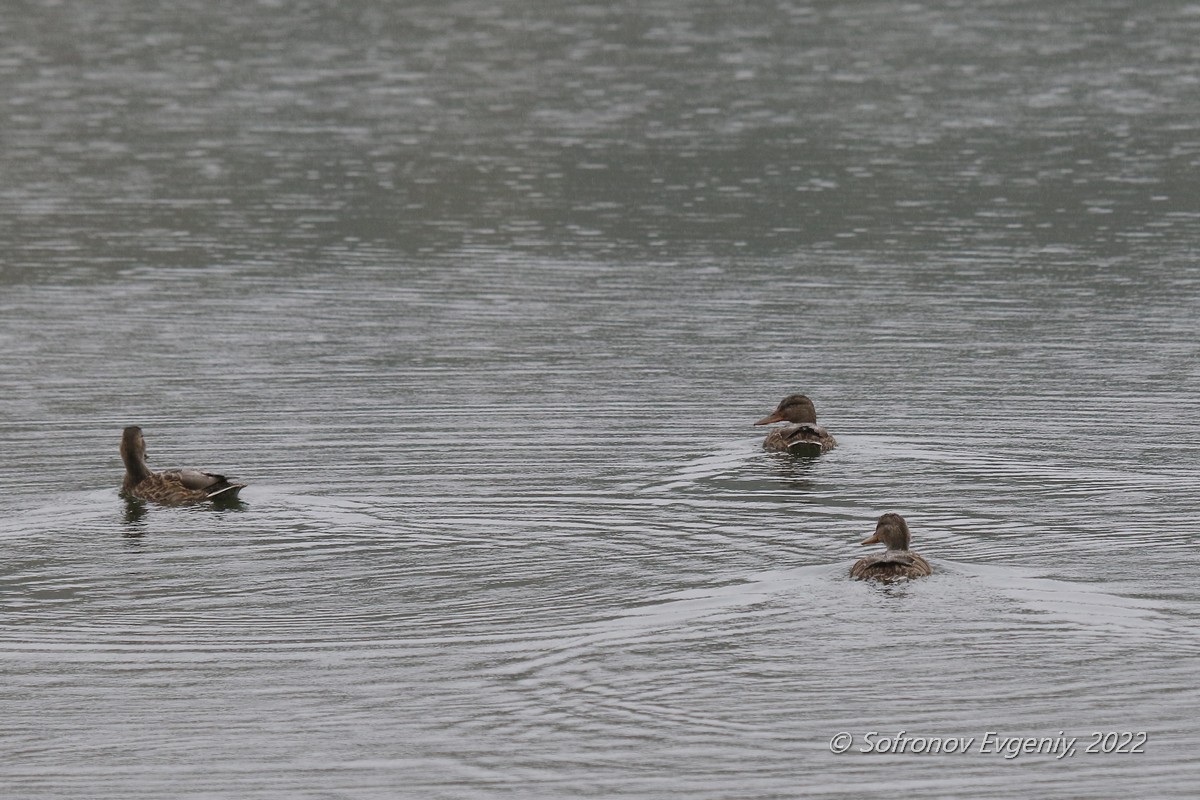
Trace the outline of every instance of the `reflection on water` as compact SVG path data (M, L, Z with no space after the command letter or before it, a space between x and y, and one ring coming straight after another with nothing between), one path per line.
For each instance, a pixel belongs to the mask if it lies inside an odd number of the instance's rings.
M157 506L137 498L121 496L124 506L123 522L130 528L126 532L127 536L133 535L140 536L145 527L147 512ZM247 510L247 504L239 498L227 498L219 497L211 501L186 507L190 513L225 513Z
M117 0L87 7L43 5L0 23L0 94L8 111L0 193L1 495L0 635L5 787L15 796L124 798L198 794L408 796L604 796L839 797L882 789L936 796L1009 794L1015 777L1034 796L1190 796L1199 598L1179 577L1196 543L1196 398L1197 80L1200 16L1189 5L1068 2L1038 10L1014 3L725 7L668 2L535 8L512 2L223 8L189 1L154 10ZM832 755L830 736L872 730L934 736L1147 730L1150 744L1138 760L1003 758ZM120 499L119 431L133 423L156 430L155 465L215 464L249 483L235 508L145 506ZM882 512L903 513L934 576L886 589L847 580ZM764 453L755 419L789 392L809 393L839 448L811 460Z
M124 522L128 527L125 536L141 536L144 530L143 520L146 514L148 504L143 501L132 498L123 498L125 507Z

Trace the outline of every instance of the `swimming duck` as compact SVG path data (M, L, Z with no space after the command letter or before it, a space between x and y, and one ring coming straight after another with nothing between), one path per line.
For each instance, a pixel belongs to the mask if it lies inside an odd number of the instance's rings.
M852 578L862 580L873 580L888 583L903 579L908 579L931 575L932 569L928 562L915 552L909 550L910 535L906 522L899 514L885 513L878 520L875 533L860 544L865 545L883 542L887 547L887 551L862 558L853 565L850 572Z
M192 469L178 469L155 473L146 466L146 447L141 427L129 426L124 429L120 447L120 452L126 469L121 492L126 497L146 500L166 505L186 505L210 500L227 502L236 500L240 489L246 485L232 482L224 476Z
M837 444L835 438L824 429L816 424L816 415L815 406L809 398L802 394L793 394L783 399L773 413L753 424L765 425L777 422L789 422L795 424L774 429L768 434L763 443L763 448L770 451L789 452L795 455L815 456L834 448Z

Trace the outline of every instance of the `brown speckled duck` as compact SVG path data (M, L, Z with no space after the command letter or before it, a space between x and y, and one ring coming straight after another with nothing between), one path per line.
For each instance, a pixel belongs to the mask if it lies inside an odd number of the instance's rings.
M883 543L888 549L884 552L864 557L854 564L850 572L852 578L862 580L873 580L887 583L931 575L932 569L928 562L916 552L909 550L910 535L906 522L899 514L885 513L878 520L875 533L860 545Z
M192 469L178 469L155 473L146 466L146 447L141 428L137 426L129 426L124 429L120 447L120 452L126 469L121 492L124 496L153 502L165 505L187 505L209 500L227 502L235 501L240 490L245 484L232 482L224 476Z
M814 456L834 448L837 444L835 438L827 431L816 424L816 414L815 407L810 399L802 394L794 394L783 399L773 413L758 421L753 425L765 425L777 422L788 422L793 424L774 429L768 434L763 443L763 448L769 451L788 452L794 455Z

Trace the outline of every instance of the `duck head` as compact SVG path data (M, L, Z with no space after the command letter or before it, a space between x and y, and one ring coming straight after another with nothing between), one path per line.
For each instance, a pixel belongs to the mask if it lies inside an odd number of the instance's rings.
M783 399L773 413L754 423L754 425L765 425L777 422L804 423L816 424L815 406L807 396L802 394L794 394Z
M883 543L890 550L908 550L910 543L910 533L905 521L901 516L895 513L885 513L879 518L874 534L859 544L864 545Z

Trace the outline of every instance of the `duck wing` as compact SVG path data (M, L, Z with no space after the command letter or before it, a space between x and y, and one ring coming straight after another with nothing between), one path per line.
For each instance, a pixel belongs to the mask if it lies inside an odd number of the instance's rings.
M177 469L162 473L162 475L176 481L188 490L204 492L210 499L219 496L226 499L233 499L245 485L231 481L226 476L195 469Z
M783 435L787 441L792 442L806 440L818 440L827 434L820 426L810 423L803 423L794 427L783 429Z
M781 429L780 435L784 438L784 449L797 456L816 456L836 446L836 440L823 428L813 423L802 423L796 426Z
M194 469L177 469L163 472L164 477L168 476L176 480L186 488L194 490L207 490L217 488L230 482L225 476Z

